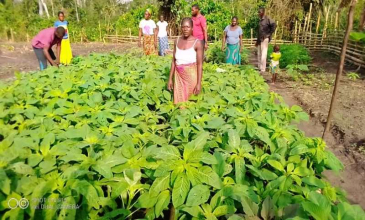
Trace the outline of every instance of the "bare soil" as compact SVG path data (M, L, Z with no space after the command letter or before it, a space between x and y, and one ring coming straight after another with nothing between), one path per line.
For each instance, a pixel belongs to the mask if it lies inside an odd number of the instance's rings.
M0 42L0 79L8 79L14 77L14 73L19 72L26 72L38 70L39 68L37 60L30 43L16 43ZM77 43L75 44L71 44L74 56L83 56L88 55L91 53L108 53L112 52L117 53L123 53L136 46L132 44L115 44L107 43L109 44L97 43Z
M342 162L345 166L344 171L338 176L332 172L325 172L325 176L332 184L345 190L348 200L354 204L358 204L365 209L365 101L365 71L349 64L346 64L344 74L342 77L330 134L326 138L326 142L328 147ZM269 85L271 90L281 95L289 106L300 105L310 116L309 122L302 122L297 126L310 137L322 137L325 123L326 122L339 60L337 57L329 53L316 52L311 54L313 61L310 67L310 72L296 81L282 69L275 84L271 84L271 76L268 72L263 75ZM362 78L355 80L350 80L345 74L356 71ZM256 55L252 52L250 58L250 63L256 66L257 62Z

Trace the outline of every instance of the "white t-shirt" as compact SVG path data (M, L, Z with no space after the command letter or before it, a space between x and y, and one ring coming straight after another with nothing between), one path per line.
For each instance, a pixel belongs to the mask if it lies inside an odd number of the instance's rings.
M154 30L156 27L156 25L154 21L150 19L151 20L147 20L143 19L143 21L142 19L139 25L139 28L142 28L143 35L152 35L154 34Z
M158 37L166 37L167 35L167 29L168 23L165 21L161 22L159 21L158 20L157 25L159 28Z

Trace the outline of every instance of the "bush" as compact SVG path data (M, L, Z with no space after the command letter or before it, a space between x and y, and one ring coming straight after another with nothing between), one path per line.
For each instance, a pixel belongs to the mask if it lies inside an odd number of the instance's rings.
M280 45L280 51L282 55L280 61L280 68L285 68L289 65L295 65L302 64L306 65L310 63L312 58L311 57L308 50L303 46L299 44L290 44L288 45ZM270 58L270 56L273 51L273 45L270 45L268 52L268 61Z
M226 63L225 52L221 50L222 44L222 42L221 41L217 41L210 45L209 44L209 48L206 52L206 56L207 62L214 63ZM241 57L241 65L248 64L248 62L249 50L245 48L242 50Z

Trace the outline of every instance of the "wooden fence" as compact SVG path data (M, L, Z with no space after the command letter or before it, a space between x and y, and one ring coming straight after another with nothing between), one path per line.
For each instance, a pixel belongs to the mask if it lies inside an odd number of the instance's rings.
M327 32L323 34L318 34L307 32L303 32L292 36L292 40L274 39L276 38L272 39L271 43L279 45L286 44L291 44L295 43L302 44L310 50L315 51L325 51L340 55L342 47L344 32L336 31L332 32ZM349 40L346 56L346 61L355 65L365 68L365 46L355 41ZM108 42L117 43L138 43L138 36L116 35L104 35L104 41ZM251 48L255 46L256 38L250 37L252 38L246 38L242 40L245 47ZM169 42L171 45L178 36L169 36Z

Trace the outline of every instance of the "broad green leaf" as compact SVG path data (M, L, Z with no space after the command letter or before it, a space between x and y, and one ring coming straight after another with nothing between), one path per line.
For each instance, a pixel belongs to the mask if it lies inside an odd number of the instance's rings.
M10 193L10 186L11 182L9 178L7 176L5 172L1 167L0 170L0 189L5 195L9 195Z
M85 197L88 202L89 206L91 206L97 209L99 208L99 206L97 200L99 196L94 186L89 183L89 182L85 180L80 180L82 181L75 181L75 182L72 187L74 189Z
M240 145L240 138L237 131L232 129L231 128L228 132L228 136L229 140L228 143L232 148L237 149Z
M234 206L226 205L221 205L223 206L219 206L214 210L213 214L217 217L220 217L225 215L234 213L236 210Z
M197 206L204 203L209 199L210 193L209 187L204 185L195 185L190 191L187 198L186 205L189 206Z
M215 151L214 156L216 159L217 163L212 166L213 170L217 173L219 177L223 177L225 169L225 164L226 166L224 158L222 154L218 152L216 152Z
M305 177L302 179L302 183L303 182L309 185L315 186L320 188L324 188L325 186L325 184L321 180L314 176L308 176L310 177Z
M177 178L174 184L172 192L172 201L175 208L179 207L180 205L184 204L185 201L190 189L190 183L186 175L187 174L180 174Z
M244 212L245 212L248 217L257 216L259 207L258 206L258 205L248 198L246 197L242 197L241 199L241 203L243 207Z
M224 119L220 117L216 117L208 121L207 125L205 127L209 129L218 129L224 125L225 123Z
M138 199L138 201L136 205L139 208L144 208L148 209L154 207L158 199L158 196L153 196L148 192L144 192Z
M268 160L267 162L273 167L277 170L282 171L280 172L285 172L283 165L279 162L274 160Z
M206 164L217 164L218 162L216 158L211 154L207 152L204 152L201 157L201 161Z
M152 185L150 189L150 192L151 196L156 196L160 194L160 192L161 192L169 188L170 179L170 175L167 175L163 177L156 178Z
M236 183L239 184L243 184L245 179L246 171L245 162L243 158L238 157L236 158L235 159L235 171Z
M98 161L96 165L93 166L93 169L98 172L98 173L106 178L112 178L113 176L113 172L112 174L111 168L108 164L101 161Z
M170 195L170 191L166 190L161 192L157 199L157 203L155 205L155 216L158 217L162 215L163 210L168 209L168 206L170 202L171 197Z
M200 177L202 182L214 187L218 189L219 189L222 187L222 183L220 178L219 177L210 167L204 166L199 168L198 169L199 175Z
M268 195L262 204L261 215L261 217L265 220L269 220L274 218L275 212L274 204L271 198Z
M292 149L291 150L289 155L291 156L296 155L298 155L308 152L308 147L306 146L307 145L301 144L297 146Z
M75 208L62 208L64 209L60 209L60 213L58 216L57 220L72 220L76 219L76 215L77 209ZM62 200L62 207L72 207L78 205L72 196L68 196Z

